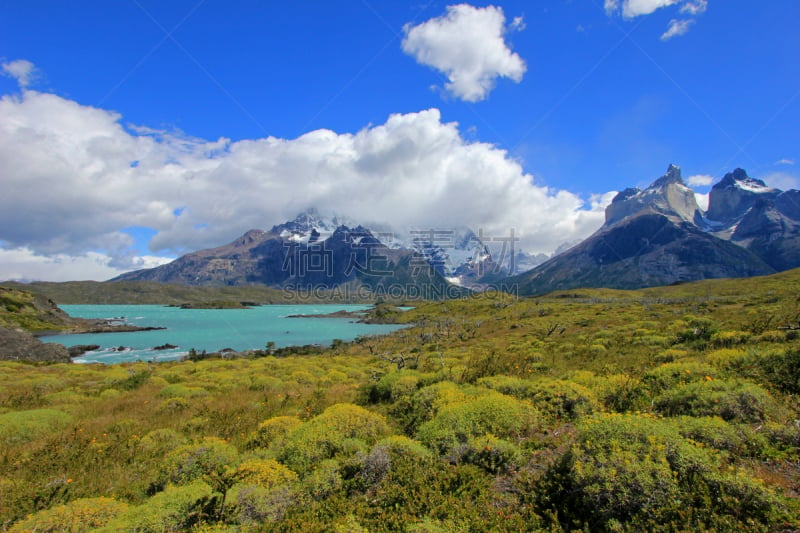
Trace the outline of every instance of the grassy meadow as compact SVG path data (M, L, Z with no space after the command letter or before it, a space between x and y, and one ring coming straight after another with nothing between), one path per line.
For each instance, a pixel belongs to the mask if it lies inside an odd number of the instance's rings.
M40 366L0 362L0 531L25 532L408 532L728 531L789 532L800 528L800 269L769 277L710 281L637 291L586 289L520 299L497 292L460 300L421 304L398 319L414 325L386 337L362 338L309 355L264 350L258 357L151 364Z

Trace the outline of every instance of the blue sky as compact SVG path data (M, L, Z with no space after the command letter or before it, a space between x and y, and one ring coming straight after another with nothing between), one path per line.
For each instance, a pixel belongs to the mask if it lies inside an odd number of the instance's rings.
M470 4L376 0L274 2L256 1L18 1L3 2L0 23L0 58L5 76L0 77L0 183L7 192L0 201L0 279L104 279L127 269L157 264L186 251L222 244L253 227L268 228L311 205L365 222L385 221L396 226L466 224L499 234L511 227L521 230L527 251L551 253L559 244L588 236L602 224L602 210L615 191L631 186L646 186L675 162L700 193L736 166L782 189L800 186L798 129L800 122L800 5L794 0L627 0L474 2Z

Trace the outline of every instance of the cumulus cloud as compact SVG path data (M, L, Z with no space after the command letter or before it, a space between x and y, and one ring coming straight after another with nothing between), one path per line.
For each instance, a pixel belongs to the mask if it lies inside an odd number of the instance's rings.
M0 180L5 188L0 199L0 240L5 251L23 249L22 258L84 258L76 262L101 261L111 275L124 268L137 268L148 259L132 254L130 227L151 228L150 255L163 256L224 244L251 228L267 229L311 206L342 214L361 223L385 222L397 227L451 227L463 224L490 236L507 236L511 227L523 238L519 245L528 252L551 252L562 242L585 238L603 223L605 208L613 193L584 199L568 191L535 185L533 177L501 148L463 138L456 123L443 122L438 109L390 116L385 123L350 134L317 129L293 140L271 137L236 142L190 138L178 133L124 126L118 114L81 104L52 94L29 91L0 99ZM92 268L93 277L104 277L103 270Z
M493 88L498 77L508 78L519 83L527 69L525 63L519 55L511 51L504 38L507 31L505 18L502 8L493 6L478 8L465 4L448 6L446 15L432 19L415 26L408 25L404 27L405 36L402 42L402 48L405 53L414 57L417 62L435 68L447 77L446 89L455 96L466 101L475 102L485 99ZM515 17L508 29L519 30L524 28L523 17Z
M632 19L640 16L649 15L660 9L672 6L679 6L679 12L690 17L682 19L671 19L666 30L660 38L663 42L678 36L686 34L694 23L697 16L707 11L707 0L605 0L604 6L607 16L620 16L626 19Z
M35 81L39 74L34 64L27 60L21 59L7 62L3 62L0 66L4 75L14 78L21 88L25 89Z
M707 175L694 175L689 177L688 177L686 181L689 186L696 187L701 187L710 186L713 182L714 179L713 176Z
M677 36L683 35L687 33L694 22L694 20L685 20L671 19L668 28L661 36L660 40L665 41Z

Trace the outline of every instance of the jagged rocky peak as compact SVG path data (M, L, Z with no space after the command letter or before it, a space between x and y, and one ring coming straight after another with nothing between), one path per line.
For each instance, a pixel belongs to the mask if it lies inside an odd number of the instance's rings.
M610 205L606 209L606 227L628 217L644 211L656 212L677 220L681 220L696 224L702 219L700 210L693 191L685 185L682 179L680 167L671 164L664 175L653 182L647 189L629 188L617 194Z
M685 186L681 174L681 170L679 166L672 164L670 164L665 175L657 179L650 187L651 188L663 187L672 184L677 184Z
M749 177L744 169L738 168L724 176L722 180L712 187L709 197L709 206L706 216L710 220L728 224L735 222L760 200L771 200L777 197L782 191L768 186L762 180Z

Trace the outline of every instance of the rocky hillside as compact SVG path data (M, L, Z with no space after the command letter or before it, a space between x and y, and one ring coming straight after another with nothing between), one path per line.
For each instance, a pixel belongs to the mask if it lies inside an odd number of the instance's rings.
M74 320L58 308L54 302L41 295L35 295L29 292L0 287L0 360L40 362L70 362L70 357L66 347L56 344L45 344L35 338L32 332L38 333L56 330L71 330L79 327Z
M54 331L63 331L78 330L85 325L83 321L74 319L59 308L54 301L42 295L14 288L0 287L0 327L8 329L19 329L35 333Z

